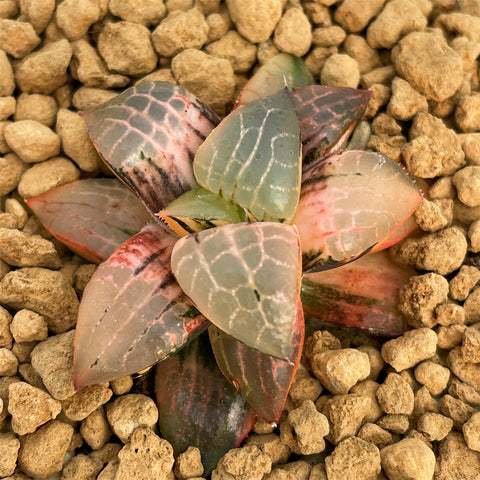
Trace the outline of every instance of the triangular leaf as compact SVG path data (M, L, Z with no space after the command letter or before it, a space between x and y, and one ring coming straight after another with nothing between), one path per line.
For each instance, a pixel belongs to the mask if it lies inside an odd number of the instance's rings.
M231 223L246 222L246 211L236 204L225 200L222 196L202 188L197 188L186 192L171 203L163 210L158 213L159 218L163 221L176 233L181 236L214 227Z
M184 192L196 186L191 164L193 155L219 120L218 116L198 99L183 88L167 82L145 82L128 89L106 103L82 113L89 134L96 147L109 166L132 190L138 194L152 214L157 212Z
M99 263L109 256L115 248L139 231L143 226L152 221L152 218L132 192L115 179L102 178L81 180L58 187L40 195L28 199L27 203L48 231L74 251L86 259L95 263Z
M289 388L295 374L301 355L305 329L302 305L298 300L297 319L289 359L283 360L267 355L245 345L214 326L209 326L209 336L218 366L224 375L237 389L261 419L267 422L277 422L284 408Z
M296 304L299 292L300 272L300 256L298 235L295 228L284 224L265 222L241 223L217 227L180 238L172 252L172 269L181 287L205 316L219 328L251 347L280 358L286 358L289 354L297 312Z
M292 93L292 98L296 106L296 112L300 125L304 165L323 156L329 152L333 152L342 148L359 120L362 116L372 95L371 91L362 90L345 87L310 85L296 89Z
M422 201L422 197L417 187L404 170L397 163L380 153L351 150L331 155L311 166L304 174L300 201L294 220L300 234L303 256L304 270L323 270L335 267L352 260L368 252L390 235L396 229L405 222Z
M398 309L400 289L414 273L411 269L401 267L393 263L385 251L367 255L353 262L335 269L303 275L301 296L305 314L312 316L324 321L352 328L366 329L373 333L388 336L397 336L403 334L406 328L406 321Z
M176 456L191 446L199 447L205 471L203 475L208 475L223 455L230 449L239 445L249 432L255 421L255 413L249 408L244 400L228 382L218 368L207 337L202 335L177 354L161 362L156 368L155 388L159 410L159 422L161 435L172 444Z
M79 311L76 333L73 372L76 388L95 383L107 381L137 372L164 358L185 343L193 333L198 333L207 323L185 296L173 277L170 266L170 256L176 237L166 232L162 226L153 224L146 227L133 237L116 249L110 258L99 266L85 289Z
M237 98L235 106L237 107L258 99L270 96L275 94L286 87L291 89L312 84L314 80L312 75L301 58L285 53L281 53L271 58L255 72L253 76L244 87Z
M293 215L298 202L301 171L299 129L294 107L287 89L274 96L254 101L235 110L215 129L197 151L194 161L195 176L199 184L212 192L217 193L245 208L258 220L269 221L289 221Z

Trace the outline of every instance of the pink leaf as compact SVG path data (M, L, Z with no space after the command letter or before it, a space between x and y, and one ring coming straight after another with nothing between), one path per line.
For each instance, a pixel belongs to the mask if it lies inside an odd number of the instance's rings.
M170 266L170 256L176 237L167 233L160 225L153 224L146 227L133 237L116 249L110 258L99 266L85 290L79 311L75 341L74 362L74 381L77 389L90 384L107 381L137 372L159 361L184 344L192 334L197 333L206 326L206 321L191 304L175 281Z
M209 335L218 366L224 375L235 387L255 411L260 418L267 422L277 422L284 408L289 388L295 374L301 355L304 336L304 322L302 304L298 301L296 325L291 347L291 352L287 360L279 359L262 353L246 345L212 325L209 329Z
M172 444L176 456L192 445L200 449L206 476L211 472L221 457L230 449L239 445L253 426L256 416L235 389L227 381L218 368L206 336L202 335L177 354L159 363L156 370L155 388L159 410L159 423L162 436Z
M99 263L109 256L115 248L139 231L143 226L152 221L152 217L148 213L140 201L124 186L118 180L105 178L81 180L58 187L43 194L28 199L27 203L48 231L74 251L86 259L95 263Z
M116 174L135 192L139 195L151 213L156 213L184 192L197 186L193 175L192 160L196 151L220 119L212 110L183 88L167 82L146 82L130 88L104 104L82 113L90 137L103 158Z
M386 252L379 252L374 254L367 255L346 265L333 269L304 275L301 296L305 314L315 317L323 321L333 323L347 327L365 329L377 334L388 336L399 336L407 329L405 319L398 309L400 289L414 273L411 269L401 267L393 263Z

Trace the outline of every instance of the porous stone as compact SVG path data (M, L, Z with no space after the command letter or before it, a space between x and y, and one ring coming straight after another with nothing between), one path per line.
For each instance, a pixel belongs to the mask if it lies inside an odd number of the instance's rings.
M15 58L23 58L35 49L39 45L41 41L30 23L0 18L0 49Z
M413 88L429 99L440 102L452 96L460 86L463 80L463 63L459 55L449 47L444 37L437 33L427 32L412 32L400 40L392 50L392 61L398 74L410 83Z
M112 429L122 442L126 443L131 436L135 428L139 426L153 428L158 419L158 410L153 400L145 395L139 394L129 394L119 397L107 405L106 412L108 420Z
M332 55L338 53L338 47L314 47L308 54L305 59L305 64L315 78L320 78L321 73L324 65L328 58Z
M33 433L38 427L55 418L61 412L61 404L44 391L34 387L24 382L14 382L9 387L9 401L8 410L12 417L12 430L19 435L24 435L28 433Z
M282 0L227 0L227 4L231 18L239 33L252 43L259 43L267 40L273 32L282 15L283 4Z
M391 433L377 425L373 423L365 423L360 429L358 433L358 438L364 440L373 444L380 449L392 443L393 443L393 437Z
M350 388L359 381L367 378L370 373L370 367L367 354L354 349L346 348L348 349L327 350L314 354L312 360L312 369L314 374L320 381L324 387L334 394L347 394Z
M253 433L248 436L246 440L246 445L256 445L261 451L269 456L272 462L272 465L283 464L287 462L291 454L291 450L289 446L282 442L280 436L275 433L267 433L259 434Z
M15 81L12 66L5 51L0 49L0 96L7 96L12 95L15 89Z
M476 42L480 42L480 19L474 16L460 12L450 12L448 13L439 15L435 20L435 24L441 25L448 31L464 36L470 40Z
M50 21L55 9L55 0L20 0L20 7L21 19L31 24L36 32L38 34L42 33Z
M414 374L416 380L421 384L426 386L432 395L439 395L446 390L450 377L450 373L449 369L437 363L430 361L425 361L416 366Z
M72 374L73 356L73 350L74 330L68 332L52 336L37 345L33 350L31 354L31 364L41 377L44 384L50 394L57 400L64 400L75 393Z
M315 378L307 374L309 373L299 374L297 370L297 374L294 379L291 385L289 392L289 397L297 407L306 400L314 401L318 398L322 391L322 387L319 381Z
M250 445L242 448L238 448L230 450L221 458L211 476L212 480L225 480L231 478L242 480L261 480L265 474L270 473L272 463L268 455L262 453L260 449L254 445Z
M480 332L475 328L471 327L467 327L463 333L462 344L462 356L464 361L468 363L480 363Z
M193 477L199 477L203 475L204 469L201 460L201 454L200 450L196 447L188 447L186 451L179 454L175 461L175 470L174 468L175 476L180 480L186 480Z
M477 392L472 386L465 383L454 377L450 383L448 390L448 393L457 398L470 405L476 407L480 406L480 392Z
M80 111L86 110L94 107L106 102L111 99L117 96L119 94L117 92L105 89L96 88L90 87L80 87L73 95L72 99L72 103L75 108Z
M474 132L480 130L480 94L474 92L474 94L465 96L460 99L455 110L455 121L460 130L464 132Z
M427 25L427 19L415 3L408 0L393 0L386 3L384 7L368 28L366 37L369 44L372 48L392 48L398 41L403 36L413 31L424 30Z
M462 431L467 445L470 449L475 451L480 452L480 412L475 412L470 418L462 427Z
M0 348L0 375L7 376L12 376L16 375L18 366L18 360L12 351L8 349L4 348Z
M66 0L57 6L56 13L56 23L70 41L76 41L87 33L92 24L99 20L101 13L98 0Z
M72 55L72 48L70 44L65 38L58 41L47 44L39 50L32 53L24 58L16 65L15 72L16 85L24 92L33 93L49 94L64 84L67 79L67 71Z
M16 109L16 101L15 97L11 96L3 96L5 97L0 97L0 121L4 121L6 120L13 115Z
M459 200L466 205L470 207L475 207L480 205L480 166L467 166L454 173L452 178L452 182L456 189Z
M72 421L82 421L101 406L109 401L113 393L111 389L109 389L107 384L95 384L83 388L68 398L62 401L62 410L67 418Z
M335 21L337 22L346 30L353 33L359 32L365 28L369 23L381 10L385 2L384 0L374 0L367 3L359 3L358 0L344 0L335 11L334 16Z
M62 480L92 479L96 479L98 474L104 465L84 454L76 455L68 461L63 468L62 473Z
M18 457L18 464L22 471L33 478L44 479L48 479L54 474L61 471L65 454L70 444L74 431L72 426L57 420L52 420L34 432L26 435L22 439L21 446Z
M224 113L227 105L233 101L235 82L233 69L229 61L211 56L199 50L193 49L186 49L174 57L172 61L172 72L179 84L194 94L213 109L220 113Z
M226 35L230 28L233 26L229 15L227 10L225 10L225 14L218 13L214 13L207 15L205 19L208 26L207 43L209 43L221 39L225 35Z
M360 80L360 70L357 61L345 54L333 54L325 61L320 77L322 85L341 86L353 88L357 88Z
M16 188L24 171L27 169L27 165L21 160L19 156L14 153L8 153L0 158L0 169L2 173L0 176L0 196L6 195Z
M312 41L312 30L311 25L307 17L301 8L291 8L286 10L276 26L274 34L274 45L281 51L300 57L306 54L310 49Z
M58 108L55 100L52 96L39 94L30 94L22 93L17 98L16 109L14 117L15 122L26 120L32 120L43 124L50 128L54 124Z
M220 39L206 46L205 51L210 55L215 57L227 59L231 62L233 70L238 73L246 72L252 68L256 60L256 46L247 41L236 32L234 30L227 33Z
M399 375L395 373L390 373L383 384L379 386L376 393L377 399L383 411L388 414L411 414L414 407L414 392L408 383Z
M379 450L376 446L357 437L353 436L344 440L336 446L332 454L325 459L325 465L328 480L373 480L377 479L381 469L380 460L380 454Z
M440 412L444 415L452 419L453 421L454 428L460 431L463 425L469 420L473 413L473 408L469 405L458 399L446 393L440 400L439 404L440 408Z
M158 24L163 18L166 12L166 8L163 0L110 0L108 5L110 12L114 15L119 17L123 20L140 24L147 27Z
M80 433L87 444L94 450L99 450L107 443L113 434L112 430L111 430L103 407L100 407L88 415L82 422L80 426Z
M423 231L430 232L435 232L441 230L449 225L449 218L443 215L442 209L440 207L436 202L424 199L424 200L414 213L414 217L418 225ZM453 203L451 200L452 209L453 211Z
M462 148L465 154L465 158L468 164L473 165L480 165L480 135L477 133L468 133L464 134L459 134L459 138L462 146Z
M440 442L438 453L436 480L453 480L462 478L467 479L473 479L477 476L480 469L480 457L479 453L469 449L465 442L461 433L455 432L450 432L445 439Z
M18 185L18 191L24 198L28 198L39 195L59 186L72 182L80 178L80 171L71 161L64 157L54 157L35 165L23 174Z
M395 77L392 82L392 95L389 103L387 107L387 113L398 120L410 120L419 112L428 112L428 104L426 98L411 87L408 82L398 77Z
M42 315L40 315L28 309L22 309L15 314L11 322L10 327L11 332L16 342L30 342L47 340L48 334L48 327Z
M426 436L429 441L439 441L445 438L451 430L453 426L453 421L449 418L443 415L436 413L425 413L418 419L417 424L417 429Z
M465 324L465 312L463 307L459 305L452 303L445 303L438 305L435 309L435 315L437 319L438 324L445 326L456 324Z
M184 50L190 48L199 49L206 43L208 36L208 26L202 13L198 9L194 8L184 12L178 10L170 12L166 18L159 24L152 34L152 42L154 47L158 54L167 57L172 57Z
M370 47L364 37L359 35L349 34L343 43L343 48L346 54L356 60L359 66L359 70L362 75L383 65L382 64L378 51ZM313 40L315 44L315 34Z
M13 337L10 330L10 326L12 318L12 315L4 308L0 305L0 347L5 347L3 348L11 349L12 345Z
M462 381L471 386L476 390L480 392L480 365L466 362L464 361L461 347L455 347L449 353L447 359L448 365L452 373Z
M138 77L149 73L153 71L157 64L157 56L153 48L150 36L150 31L142 25L126 21L122 21L115 23L107 23L98 37L98 51L107 64L108 69L124 75L129 75Z
M408 478L414 478L417 480L431 480L433 476L435 467L435 456L433 452L425 443L418 439L412 438L406 438L398 442L385 447L380 451L382 468L391 480L405 480Z

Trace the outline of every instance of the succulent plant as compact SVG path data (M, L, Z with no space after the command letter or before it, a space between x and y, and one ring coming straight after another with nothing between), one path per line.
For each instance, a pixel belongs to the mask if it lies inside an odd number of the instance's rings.
M140 83L100 106L81 113L93 142L108 166L129 188L112 178L83 179L28 200L28 204L53 234L91 262L101 263L84 291L77 323L74 358L75 388L132 374L158 362L156 376L161 431L179 453L189 445L199 445L207 471L223 453L245 437L257 416L271 423L278 420L301 355L305 327L303 311L325 320L391 335L401 334L403 325L394 297L407 274L379 251L407 235L414 227L410 216L423 199L417 187L400 165L380 153L341 149L369 103L370 91L316 85L301 60L282 53L263 66L240 93L236 106L224 120L184 88L165 82Z

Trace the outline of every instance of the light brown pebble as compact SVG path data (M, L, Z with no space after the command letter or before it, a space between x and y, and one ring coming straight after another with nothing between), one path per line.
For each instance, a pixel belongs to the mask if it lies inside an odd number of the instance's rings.
M326 27L332 25L331 13L328 7L320 4L316 2L308 2L304 4L304 9L312 24Z
M348 35L343 43L343 49L348 55L356 60L359 66L360 74L364 74L374 69L383 66L379 55L377 51L369 46L365 38L359 35L351 34ZM315 34L314 36L314 44L315 42Z
M55 418L61 412L61 404L44 391L34 387L24 382L15 382L9 386L9 401L8 410L12 417L12 429L19 435L23 435L34 432L38 427Z
M424 434L429 441L439 441L445 438L451 430L453 426L453 421L449 418L437 413L426 413L420 417L417 422L417 430Z
M57 400L64 400L75 393L72 374L74 330L68 332L53 336L38 344L33 350L31 356L31 361L32 365L41 377L44 384L50 394Z
M128 376L119 378L110 382L110 385L115 395L123 395L129 392L133 385L133 380L131 376L130 375Z
M5 97L0 97L0 121L4 121L6 120L14 114L16 109L16 99L12 96L3 96Z
M15 314L11 322L10 327L11 332L16 342L23 342L42 341L47 339L48 335L48 327L42 315L40 315L28 309L22 309Z
M12 18L17 16L19 7L18 2L14 0L5 0L0 3L0 18Z
M201 11L202 13L207 14L218 11L221 5L221 0L195 0L195 7Z
M113 91L104 89L88 87L81 87L73 94L72 101L73 105L75 109L80 111L89 109L104 103L118 95L118 92Z
M387 113L398 120L410 120L419 112L428 112L428 104L426 98L411 87L409 83L401 78L395 77L392 82L392 96L387 107Z
M280 424L280 437L283 443L289 446L292 451L298 454L307 455L322 452L325 448L325 444L324 437L329 433L329 427L327 418L317 410L314 403L310 400L306 400L298 407L290 412L286 420Z
M460 142L466 158L467 164L474 165L480 165L480 134L476 133L464 133L459 135Z
M318 398L322 391L322 387L318 379L314 378L307 374L299 375L297 371L297 374L292 383L289 392L289 396L293 402L296 406L300 405L304 400L310 400L314 402Z
M88 415L82 422L80 426L80 433L87 444L94 450L98 450L104 446L109 440L113 434L112 430L111 430L103 407L100 407Z
M25 382L32 386L40 389L44 389L43 383L40 376L38 374L34 369L30 363L21 363L18 368L18 374L21 379Z
M29 94L23 93L18 96L17 101L15 114L14 118L16 122L23 120L33 120L41 123L49 127L53 126L55 122L57 111L57 105L55 99L51 96L39 94Z
M336 445L346 438L357 434L357 433L369 412L371 404L371 400L368 396L351 394L345 395L337 395L327 402L325 412L330 424L330 431L327 438L332 444Z
M411 414L414 407L414 392L408 383L399 375L395 373L389 373L383 384L381 384L377 390L376 394L379 404L385 413L390 414Z
M410 83L413 88L429 99L440 102L452 96L461 85L463 77L463 63L459 55L449 47L444 37L437 33L425 32L412 32L399 41L397 45L392 49L392 61L398 74Z
M480 166L467 166L454 173L452 180L453 185L456 187L458 197L461 202L470 207L475 207L480 205Z
M165 15L166 11L166 8L163 0L126 0L111 0L109 3L109 9L112 14L126 21L140 24L147 27L158 24Z
M369 422L375 423L384 413L382 409L378 403L376 396L376 392L379 386L377 382L368 379L357 383L351 390L352 395L353 394L359 395L370 398L369 408L364 418L364 423Z
M413 214L418 226L424 231L429 232L435 232L441 230L449 225L449 218L444 216L441 208L436 201L432 201L424 199L421 205L420 205ZM451 202L452 209L453 211L453 202Z
M21 160L19 156L14 153L9 153L0 158L0 169L2 173L0 176L0 196L6 195L16 188L24 171L27 169L27 165Z
M291 8L286 10L276 26L274 34L274 44L279 50L299 57L305 55L310 49L312 41L312 32L311 25L307 17L301 8Z
M109 70L125 75L137 76L138 77L149 73L153 71L157 64L157 56L153 48L150 37L150 32L146 27L132 22L121 21L116 23L108 23L103 29L98 38L98 50L100 54L105 61Z
M0 96L7 96L12 95L15 89L15 81L12 66L9 59L4 51L0 49Z
M473 221L470 225L468 231L468 237L470 241L470 245L469 250L473 252L479 252L480 250L480 219Z
M69 460L62 469L62 480L94 479L101 470L103 466L100 462L96 462L85 454L78 454Z
M233 69L229 61L211 56L199 50L193 49L187 49L175 56L172 61L172 73L180 84L216 111L220 113L224 112L227 105L233 101L235 82Z
M194 0L164 0L165 2L166 8L168 12L169 12L177 10L185 11L194 7Z
M453 187L452 180L452 176L444 176L435 180L430 187L428 192L430 199L441 199L446 198L453 199L456 194L455 188Z
M363 88L368 89L372 86L378 84L390 86L391 82L395 76L395 70L392 64L387 66L379 67L366 73L361 76L360 82Z
M394 442L392 434L388 431L373 423L365 423L360 429L357 436L361 439L368 442L373 444L380 449Z
M288 478L294 478L300 480L306 480L310 478L310 473L312 469L310 464L303 460L297 460L278 467L278 469L284 470L290 477Z
M109 72L105 64L95 49L90 43L83 39L80 39L72 43L73 54L70 66L70 70L72 77L80 81L85 87L114 88L118 88L126 86L129 82L129 78L123 75L113 74Z
M83 264L75 270L75 272L73 275L73 284L78 296L81 297L86 286L90 280L98 265L92 264Z
M60 140L57 134L45 125L34 120L22 120L6 126L4 133L6 142L10 147L24 162L31 163L40 162L56 155L60 152Z
M202 13L198 9L194 8L186 11L181 11L177 10L170 13L158 26L152 33L152 43L157 53L162 56L168 57L172 57L184 50L190 48L200 49L206 43L208 36L208 26Z
M440 400L439 404L440 408L440 412L444 415L452 419L453 421L454 429L461 430L463 424L469 420L472 415L474 410L471 406L456 398L446 393Z
M305 64L315 78L320 78L321 72L325 63L330 56L334 54L338 53L338 47L314 47L308 54L305 59Z
M180 480L186 480L192 477L198 477L203 474L204 470L201 460L201 454L200 450L196 447L189 447L186 451L179 454L175 461L175 465L174 472L176 477Z
M56 11L56 22L58 26L69 40L73 41L77 40L86 34L90 28L92 24L100 19L101 13L98 0L66 0L58 5Z
M480 452L480 412L475 412L470 418L462 427L463 436L467 445L470 449L475 451Z
M467 327L464 332L462 342L462 356L464 361L468 363L480 363L480 331L475 328Z
M108 463L101 471L97 477L97 480L115 480L115 478L118 468L118 460L114 460L114 461Z
M459 12L449 12L449 13L440 15L436 18L435 23L441 25L449 31L465 36L470 40L476 42L480 42L480 19L475 17L474 16Z
M0 375L7 376L12 376L16 375L18 366L18 362L17 358L11 350L4 348L0 348Z
M405 434L410 428L408 415L402 414L387 414L379 419L376 424L378 425L394 434Z
M426 386L432 395L439 395L446 390L450 377L450 373L449 369L431 361L424 361L415 367L415 379L421 384Z
M392 0L387 3L378 15L368 27L366 37L369 44L372 48L391 48L397 43L400 38L408 33L425 29L427 25L427 19L419 8L413 2L402 0Z
M72 182L80 178L80 172L73 162L64 157L53 157L48 160L35 165L23 174L18 185L18 191L24 198L28 198L39 195L59 186Z
M313 45L321 46L326 47L334 46L338 46L343 43L346 37L346 33L341 27L337 26L330 26L332 27L316 28L312 33L312 41ZM347 50L347 54L351 54ZM353 38L357 36L352 35Z
M252 43L257 43L265 41L270 37L281 17L282 13L282 0L227 0L227 4L231 18L239 33Z
M13 475L16 467L18 452L20 448L20 442L14 433L9 432L7 433L0 433L0 450L2 453L0 457L0 476L3 478Z
M17 21L9 19L0 19L0 49L4 51L9 55L15 58L23 58L35 49L41 42L41 41L30 23Z
M214 13L207 15L205 19L208 26L207 43L209 43L221 39L229 30L232 26L231 20L227 10L225 10L224 14L220 13Z
M40 49L23 58L17 65L15 69L15 78L18 86L23 92L34 93L49 94L66 82L67 78L67 69L69 65L72 54L72 48L67 40L63 39L46 45Z
M391 91L390 87L380 84L372 84L369 88L373 93L369 103L365 112L365 117L369 118L375 116L379 110L382 106L387 104L390 97Z
M47 26L54 12L55 6L55 0L49 0L39 1L37 0L22 0L20 3L21 15L21 19L30 23L39 35Z
M464 303L465 319L465 324L471 324L480 321L480 313L479 309L480 301L480 287L476 287L468 296Z
M103 464L110 462L117 461L119 451L122 449L122 445L115 443L108 443L104 445L104 446L97 450L90 452L88 456L96 461L100 461Z
M251 69L256 60L256 47L242 37L235 31L230 31L219 40L209 44L205 48L206 53L212 56L229 60L231 62L233 70L238 73L245 72Z
M328 480L373 480L377 479L381 469L380 460L380 454L379 450L376 446L357 437L353 436L344 440L336 446L332 454L325 459L325 465Z
M17 220L15 216L11 214L0 212L0 228L12 229L16 229L18 228L18 224Z
M122 442L126 443L130 438L134 430L139 426L144 427L153 428L158 419L158 410L154 401L145 395L139 394L128 394L119 397L107 405L106 410L107 417L111 427L115 434L119 437Z
M172 83L177 83L172 73L170 68L161 68L156 70L149 74L141 78L136 81L135 85L145 82L156 81L166 81Z
M376 135L371 135L367 144L367 148L384 154L385 155L398 162L401 160L401 155L402 149L406 142L405 136L401 135L396 135L392 136L385 134L380 134Z
M435 467L435 456L432 450L420 440L412 438L408 438L383 448L380 452L381 458L381 465L390 480L406 480L410 478L417 480L431 480L433 476Z
M39 236L32 236L15 229L8 229L0 228L0 258L11 266L24 267L46 267L56 269L61 266L61 262L53 243Z
M273 432L276 426L275 424L270 422L266 422L260 418L257 418L254 425L253 426L252 431L257 434L262 435L264 435L269 434Z
M14 342L11 350L17 358L19 362L26 362L30 361L30 356L33 349L39 342Z
M373 119L372 124L372 129L373 133L377 134L398 135L402 134L402 127L393 117L385 113L381 113Z
M60 109L57 116L56 130L61 140L62 149L78 166L82 171L93 172L99 168L101 160L87 132L85 123L80 116L76 113L66 109Z
M111 389L108 388L107 384L96 384L84 388L68 398L62 401L62 410L67 418L72 421L82 421L95 410L109 401L113 393Z
M261 451L269 456L273 465L286 463L290 457L291 451L290 447L281 441L280 436L275 433L268 433L264 434L249 434L246 440L246 445L256 445Z
M474 94L462 97L458 103L455 112L455 121L460 130L464 132L474 132L480 130L480 94L474 92Z
M29 216L24 203L19 201L15 198L7 198L5 201L5 213L9 213L16 217L18 223L19 229L23 229L29 217Z
M341 86L353 88L357 88L360 80L360 73L357 61L345 54L332 54L326 61L321 72L320 78L323 85L336 86Z
M334 16L335 21L337 22L346 30L354 33L359 32L365 28L369 23L380 11L385 3L384 0L374 0L367 3L362 3L357 0L344 0L336 10Z
M480 406L480 392L477 392L472 386L465 383L456 378L453 378L449 386L448 391L451 395L474 407Z
M265 474L270 473L272 463L268 455L262 453L260 449L253 445L242 447L230 450L221 458L211 476L212 480L228 480L232 479L239 480L261 480Z
M438 452L436 480L454 480L462 478L467 479L475 479L478 475L480 468L480 457L478 453L468 448L461 433L455 432L451 432L445 439L440 442Z
M461 343L464 331L466 327L465 325L454 324L445 327L443 326L437 328L436 331L438 339L438 346L440 349L449 350L453 349L456 346Z
M23 437L21 446L18 457L18 464L22 471L34 478L43 479L47 479L53 474L61 471L63 464L64 456L70 444L74 431L72 426L56 420L53 420L41 427L33 433L28 434Z
M434 331L428 328L420 328L405 332L402 336L384 343L381 350L382 358L398 372L414 366L422 361L431 357L436 353L437 337Z
M10 330L10 326L12 319L12 315L4 308L0 305L0 347L4 347L10 349L13 341L13 337Z
M367 354L358 351L358 350L347 348L348 349L328 350L316 353L311 360L313 373L320 381L324 387L334 394L347 394L350 388L359 381L367 378L370 373L370 367Z

